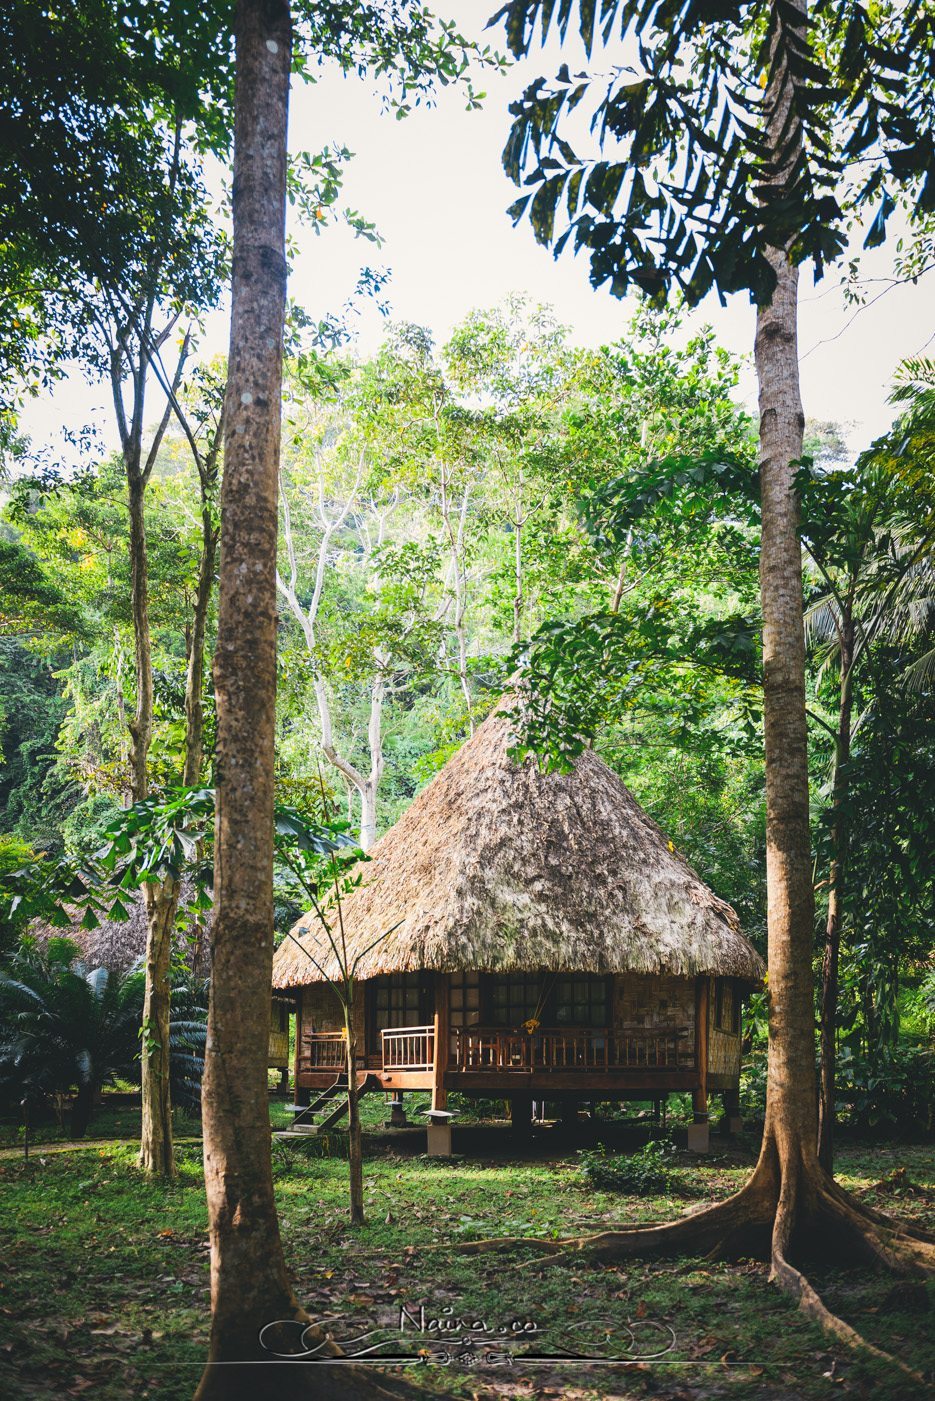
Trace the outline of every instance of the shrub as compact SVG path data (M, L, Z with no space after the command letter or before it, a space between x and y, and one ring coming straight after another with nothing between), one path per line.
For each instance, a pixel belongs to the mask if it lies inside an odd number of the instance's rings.
M584 1176L594 1186L602 1190L625 1192L638 1196L647 1196L671 1191L681 1185L681 1175L671 1167L670 1160L674 1149L671 1142L663 1140L652 1140L639 1150L629 1154L609 1153L605 1145L579 1151L578 1156Z
M77 1138L85 1134L97 1092L111 1079L131 1075L137 1055L142 991L138 978L112 976L104 969L87 970L76 957L76 946L67 939L51 939L43 950L33 940L24 939L8 970L0 970L0 1096L8 1105L24 1097L33 1100L77 1090L73 1111L72 1131Z
M842 1122L860 1134L913 1136L931 1133L935 1122L935 1097L933 1093L935 1057L930 1047L905 1038L890 1046L876 1047L872 1057L843 1046L838 1055L836 1093L838 1112Z

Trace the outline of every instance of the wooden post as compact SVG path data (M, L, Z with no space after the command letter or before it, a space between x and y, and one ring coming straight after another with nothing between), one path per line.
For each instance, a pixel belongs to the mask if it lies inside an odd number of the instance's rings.
M743 1123L740 1111L740 1094L739 1087L723 1091L722 1098L725 1113L724 1124L724 1129L726 1133L733 1136L743 1132Z
M449 1059L450 1015L449 976L444 973L436 973L435 978L434 1053L433 1073L432 1110L444 1110L447 1103L447 1091L445 1085L445 1077Z
M709 977L700 975L696 980L695 1001L695 1067L699 1081L693 1091L694 1121L688 1132L688 1149L703 1154L709 1150L709 1125L707 1103L708 1039L709 995Z
M528 1095L513 1095L510 1100L511 1110L511 1125L514 1132L521 1135L526 1135L530 1131L532 1119L532 1098Z
M301 988L296 993L296 1020L295 1041L293 1057L293 1101L295 1105L308 1105L310 1101L310 1094L308 1090L302 1091L299 1084L300 1053L302 1044L303 1026L303 994Z

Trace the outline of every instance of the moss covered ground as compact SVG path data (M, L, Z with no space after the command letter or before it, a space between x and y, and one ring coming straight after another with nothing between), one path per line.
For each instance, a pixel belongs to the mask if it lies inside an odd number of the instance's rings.
M466 1259L457 1243L488 1234L551 1235L619 1222L661 1219L732 1192L750 1169L753 1142L717 1145L705 1160L677 1154L678 1191L665 1196L634 1198L595 1190L583 1176L573 1143L546 1130L516 1158L507 1129L493 1126L464 1130L465 1155L448 1161L424 1159L416 1133L395 1138L377 1133L383 1106L370 1103L366 1171L367 1226L349 1229L342 1138L309 1147L275 1144L274 1171L286 1251L299 1296L314 1316L334 1318L338 1338L371 1332L374 1346L423 1358L406 1369L431 1394L458 1396L741 1398L906 1397L919 1394L900 1374L830 1345L773 1287L761 1262L635 1262L612 1269L585 1261L540 1271L531 1253ZM49 1139L35 1146L28 1161L8 1146L0 1158L0 1395L12 1398L90 1397L113 1401L136 1396L174 1401L191 1396L204 1353L208 1322L208 1251L197 1125L180 1116L180 1177L170 1187L142 1179L135 1165L133 1111L124 1109L97 1119L94 1140L64 1150ZM870 1340L930 1375L935 1365L933 1289L864 1271L833 1270L818 1259L810 1272L829 1303ZM840 1150L839 1179L865 1201L935 1227L935 1161L928 1145L847 1145Z

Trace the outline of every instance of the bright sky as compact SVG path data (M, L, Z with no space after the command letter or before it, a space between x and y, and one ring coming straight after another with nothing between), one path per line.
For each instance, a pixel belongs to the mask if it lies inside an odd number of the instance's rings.
M465 112L463 93L444 91L434 109L421 109L401 122L385 112L368 82L327 75L314 87L297 87L292 98L291 146L317 152L326 144L346 145L356 154L347 172L343 201L376 223L385 241L381 250L334 229L319 237L306 233L291 285L291 294L315 316L339 310L364 263L393 270L388 292L394 318L426 324L439 342L474 307L492 305L515 290L552 305L577 342L593 344L619 337L633 308L589 285L587 261L566 254L557 262L536 244L526 224L514 229L505 211L517 194L501 169L500 154L509 127L508 104L533 76L552 71L554 54L525 61L505 76L483 81L488 95L481 112ZM885 398L897 362L930 343L935 325L935 278L893 289L857 313L846 304L834 270L815 288L804 273L800 325L803 396L807 415L848 423L851 446L857 450L887 426L893 417ZM54 399L30 405L23 424L38 445L59 443L62 427L96 422L107 442L113 444L112 411L105 391L74 376L57 389ZM754 312L740 295L723 309L711 298L692 315L696 322L711 321L724 345L751 360ZM464 32L480 36L493 0L459 0L458 17ZM218 313L209 324L203 349L212 354L226 348L226 317ZM374 348L384 327L373 311L359 321L359 340L364 351ZM886 279L893 248L866 258L865 276ZM742 387L747 407L755 408L755 383L748 363ZM867 286L871 298L886 285L882 280ZM497 33L486 36L502 49Z

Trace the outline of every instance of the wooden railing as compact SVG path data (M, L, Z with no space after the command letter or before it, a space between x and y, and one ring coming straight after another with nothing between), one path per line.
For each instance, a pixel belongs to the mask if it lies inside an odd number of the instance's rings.
M299 1061L299 1070L345 1070L347 1061L346 1044L343 1031L336 1032L315 1032L305 1034L302 1039Z
M542 1028L531 1034L498 1028L469 1027L456 1029L456 1066L464 1071L548 1071L676 1068L693 1065L694 1055L688 1027L642 1028L618 1028L615 1032L605 1028Z
M415 1071L433 1069L435 1036L433 1026L390 1028L381 1031L383 1070Z
M678 1069L694 1065L694 1051L688 1027L630 1028L541 1028L532 1033L501 1028L469 1027L454 1029L453 1069L470 1072L601 1072L630 1069ZM434 1069L435 1035L433 1026L388 1028L381 1031L381 1056L383 1071L424 1072ZM304 1071L344 1071L346 1064L346 1043L342 1031L305 1033L301 1038L299 1068Z

